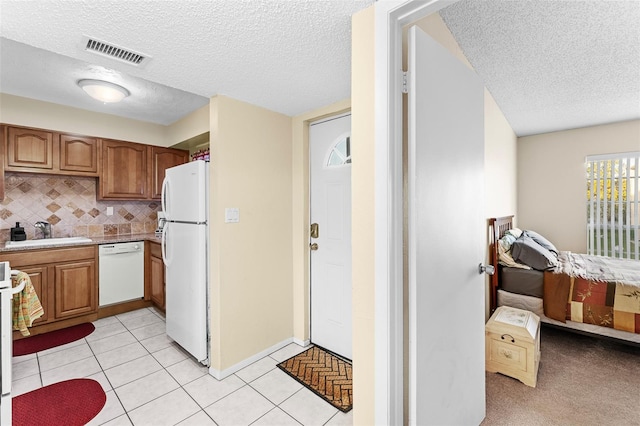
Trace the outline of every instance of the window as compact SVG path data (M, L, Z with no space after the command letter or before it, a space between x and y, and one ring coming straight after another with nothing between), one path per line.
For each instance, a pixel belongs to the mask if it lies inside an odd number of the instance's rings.
M586 158L587 203L587 254L640 260L640 254L640 151L628 153L592 156Z
M329 154L326 166L331 167L339 166L347 164L351 164L350 137L346 136L338 139L337 143L333 146Z

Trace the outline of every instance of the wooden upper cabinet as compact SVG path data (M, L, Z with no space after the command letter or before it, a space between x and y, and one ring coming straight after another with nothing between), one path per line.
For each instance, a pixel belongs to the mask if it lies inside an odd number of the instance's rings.
M102 167L99 185L99 199L142 199L149 198L147 179L147 145L110 140L102 140Z
M5 196L5 181L4 176L5 148L6 130L4 126L0 126L0 201L3 201Z
M33 129L2 124L0 128L0 201L4 200L4 171L70 175L98 176L98 199L137 200L160 199L166 169L185 163L189 160L189 151L115 140L99 139L95 137L62 133L40 129Z
M11 169L20 170L20 168L28 168L52 170L54 166L54 155L53 151L54 145L54 134L47 131L23 128L8 127L6 149L6 153L7 159L6 163L7 169Z
M84 172L91 175L98 175L98 146L97 139L88 137L60 134L60 165L59 167L61 171L80 172Z
M7 171L69 175L79 175L98 176L98 140L92 137L63 134L42 129L33 129L9 126L5 126L3 134L5 139L3 146L6 159L3 164Z
M152 168L150 173L151 177L151 198L157 199L161 198L162 185L165 175L166 169L188 162L189 156L188 151L152 146L150 155Z

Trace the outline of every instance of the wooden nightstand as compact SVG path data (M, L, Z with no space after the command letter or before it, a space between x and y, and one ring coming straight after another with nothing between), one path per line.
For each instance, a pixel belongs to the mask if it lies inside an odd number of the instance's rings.
M538 369L540 358L540 320L538 316L531 312L519 309L507 307L498 307L485 326L486 348L486 371L491 372L497 372L517 379L529 386L536 387Z

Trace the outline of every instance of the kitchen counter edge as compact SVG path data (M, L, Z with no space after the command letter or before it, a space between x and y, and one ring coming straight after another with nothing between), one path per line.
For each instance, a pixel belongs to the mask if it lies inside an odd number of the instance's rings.
M155 233L145 233L143 234L138 234L122 235L98 237L86 237L91 239L91 241L71 244L48 244L31 247L5 247L5 243L0 243L0 253L5 252L28 251L43 249L86 246L91 245L97 245L118 243L149 240L150 241L160 243L161 237L156 235Z

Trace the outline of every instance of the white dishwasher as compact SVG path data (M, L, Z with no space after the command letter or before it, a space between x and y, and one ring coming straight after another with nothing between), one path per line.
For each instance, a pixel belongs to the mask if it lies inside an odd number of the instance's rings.
M99 305L103 306L143 298L144 294L144 242L139 241L123 243L105 244L99 246Z

